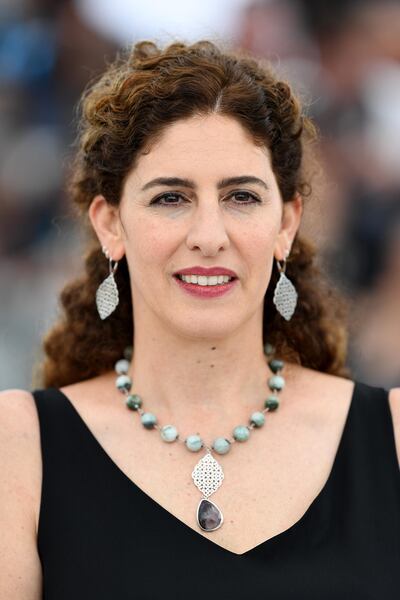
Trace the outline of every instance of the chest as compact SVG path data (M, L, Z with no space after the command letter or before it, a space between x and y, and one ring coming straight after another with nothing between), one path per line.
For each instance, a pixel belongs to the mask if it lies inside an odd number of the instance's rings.
M348 398L336 412L333 419L314 410L309 413L294 413L282 407L270 417L267 424L261 430L253 430L251 438L245 443L233 444L229 453L222 456L214 455L224 472L223 484L210 498L222 511L224 519L223 526L212 532L203 532L197 524L196 513L201 494L194 484L191 475L193 468L206 452L189 452L182 443L167 444L161 440L157 430L146 431L137 420L133 423L117 413L106 421L98 414L95 420L88 414L82 415L98 442L121 471L144 492L172 515L194 530L198 534L207 537L216 544L237 554L242 554L294 525L303 515L325 485L333 467L349 406Z

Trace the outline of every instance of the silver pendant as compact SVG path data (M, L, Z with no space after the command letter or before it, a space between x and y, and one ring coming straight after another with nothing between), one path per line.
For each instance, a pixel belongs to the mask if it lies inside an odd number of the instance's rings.
M282 271L280 277L276 285L273 298L273 301L278 311L286 320L290 320L294 312L297 302L298 295L296 289L291 281L286 276Z
M205 531L212 531L218 529L223 524L223 516L222 512L216 504L208 499L210 495L214 493L221 485L224 478L224 474L221 465L215 459L209 450L206 455L197 463L192 473L192 477L195 485L199 489L203 496L199 503L196 516L199 527Z
M96 302L99 315L102 320L106 318L114 311L117 306L119 302L119 296L117 286L115 281L113 272L101 283L96 292Z

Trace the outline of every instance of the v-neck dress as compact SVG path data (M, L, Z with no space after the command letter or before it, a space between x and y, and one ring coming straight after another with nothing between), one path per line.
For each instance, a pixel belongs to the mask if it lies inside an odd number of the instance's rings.
M240 555L223 548L188 526L161 506L125 475L101 446L68 398L56 387L32 391L39 416L43 469L42 491L37 544L43 572L43 600L254 600L400 600L400 473L396 453L394 431L387 390L355 381L352 398L331 472L324 486L303 515L293 526Z

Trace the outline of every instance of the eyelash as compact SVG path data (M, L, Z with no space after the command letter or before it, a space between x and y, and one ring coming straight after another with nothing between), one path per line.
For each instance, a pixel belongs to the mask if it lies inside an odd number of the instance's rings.
M171 196L184 198L182 194L172 192L168 192L161 195L152 200L150 204L151 205L157 204L161 206L177 206L179 205L176 203L163 204L159 201L162 199ZM250 205L261 202L259 198L255 195L249 192L245 191L239 191L231 193L229 197L237 195L245 195L253 199L251 202L234 202L238 205Z

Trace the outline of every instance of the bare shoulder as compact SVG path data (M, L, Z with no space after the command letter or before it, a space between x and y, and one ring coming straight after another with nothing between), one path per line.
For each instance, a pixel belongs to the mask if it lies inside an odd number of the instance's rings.
M26 390L13 389L0 392L0 456L2 460L6 459L15 465L20 472L25 472L27 484L37 483L37 478L40 473L40 464L41 460L40 449L40 437L38 417L32 394Z
M30 458L34 461L40 458L40 438L38 417L32 394L28 391L16 389L11 389L0 392L0 447L1 457L14 461L20 469L24 469L24 465L25 461L30 462ZM31 481L33 475L28 475L28 481ZM23 459L23 464L18 464L19 459ZM31 472L32 464L29 464L29 472Z
M392 388L389 392L389 401L392 418L395 437L396 447L399 466L400 468L400 387Z
M300 394L309 394L311 398L324 400L321 402L317 402L313 405L311 401L308 405L313 406L313 414L318 419L321 415L317 408L323 406L323 412L327 407L334 414L337 406L344 405L349 407L355 386L355 382L347 378L324 373L303 367L299 367L295 370L298 375ZM400 467L400 387L389 390L389 402L393 424L398 462ZM334 402L329 402L329 400L334 400Z
M33 398L31 393L25 390L19 389L8 389L0 392L0 423L10 425L8 426L19 428L28 422L32 423L37 423L36 411Z
M396 413L396 415L399 420L400 414L400 387L396 387L389 390L389 401L393 415L393 417Z
M319 407L325 416L331 411L332 417L336 410L347 412L352 398L355 384L353 379L327 373L292 363L287 363L283 375L287 381L286 392L289 399L293 397L293 402L299 405L302 411L309 409L313 414L319 415Z
M0 537L0 570L2 574L0 581L0 597L12 600L39 600L41 591L41 569L37 549L37 520L40 502L41 478L41 459L39 426L36 408L31 394L23 390L7 390L0 393L0 529L2 533Z

